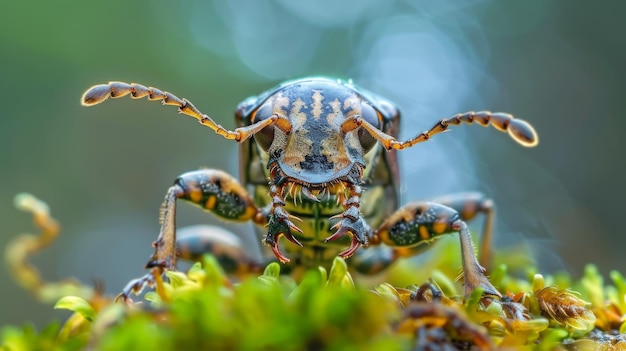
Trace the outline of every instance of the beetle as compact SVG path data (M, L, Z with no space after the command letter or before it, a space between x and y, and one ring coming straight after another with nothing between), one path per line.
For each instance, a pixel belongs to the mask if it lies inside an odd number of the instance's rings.
M479 286L490 296L501 296L485 276L486 269L477 261L466 222L482 212L486 218L481 247L481 260L484 266L489 264L494 201L478 193L459 194L429 201L415 201L398 208L399 168L396 152L428 140L433 136L462 123L492 126L508 134L521 146L532 147L538 144L538 135L529 123L505 113L467 112L442 119L429 129L404 141L399 140L400 113L393 103L348 81L319 77L309 77L286 82L240 103L235 114L237 129L227 130L188 101L163 90L134 83L113 82L93 86L84 93L81 103L86 106L98 104L111 97L146 98L177 107L179 112L194 118L223 137L240 143L240 181L225 172L213 169L203 169L182 174L167 191L162 209L160 234L154 244L155 251L146 266L175 269L176 255L195 249L193 245L179 241L177 251L175 218L177 199L185 200L202 208L225 220L254 222L261 230L264 243L279 261L297 269L329 265L336 255L351 259L351 269L364 273L379 273L399 258L418 254L443 234L459 232L466 296ZM206 250L216 253L243 251L236 246L223 244L218 237L208 238ZM125 297L152 281L149 274L130 283L121 294ZM243 265L255 265L238 253L228 257ZM279 241L286 238L286 246Z

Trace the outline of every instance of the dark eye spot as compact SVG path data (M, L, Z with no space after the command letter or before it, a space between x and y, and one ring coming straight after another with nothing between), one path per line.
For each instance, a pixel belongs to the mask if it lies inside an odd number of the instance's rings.
M363 101L362 106L361 118L376 128L380 130L381 126L379 113L371 106ZM364 128L360 128L358 132L359 140L364 152L368 151L376 144L376 140Z

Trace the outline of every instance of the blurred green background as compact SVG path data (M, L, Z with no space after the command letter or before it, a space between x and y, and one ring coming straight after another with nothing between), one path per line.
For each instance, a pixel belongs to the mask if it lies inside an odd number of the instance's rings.
M0 6L0 95L3 113L0 119L0 217L2 225L1 248L18 233L32 231L31 217L13 208L13 195L26 190L47 201L64 228L59 242L35 259L47 280L75 276L85 282L102 279L108 292L115 293L130 279L140 274L158 230L158 210L165 191L178 174L204 166L237 172L236 145L217 136L188 117L177 115L175 109L144 101L118 100L90 108L80 107L79 98L88 86L113 80L138 82L164 89L186 98L226 127L234 128L232 114L237 103L286 79L321 74L353 79L359 84L396 102L403 112L402 137L410 137L432 125L437 119L468 110L506 111L532 122L541 136L539 148L525 150L495 130L465 126L401 153L404 181L403 202L461 190L480 190L493 197L498 205L498 246L530 244L545 271L564 269L578 275L586 262L595 262L605 274L611 269L624 270L623 200L626 196L626 165L623 159L626 101L626 40L623 19L626 3L614 1L592 3L580 0L499 2L483 0L397 1L380 0L299 2L295 1L95 1L4 1ZM11 281L5 269L0 269L0 325L65 317L66 313L38 304ZM179 225L220 222L184 204L179 215ZM230 225L231 229L247 238L253 251L259 241L247 225Z

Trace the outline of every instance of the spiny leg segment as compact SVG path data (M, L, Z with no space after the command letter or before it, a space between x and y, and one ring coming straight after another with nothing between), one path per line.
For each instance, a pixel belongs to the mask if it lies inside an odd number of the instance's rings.
M361 215L359 210L360 206L360 200L363 190L360 185L350 184L348 188L350 192L348 197L344 204L345 212L331 217L332 220L338 218L342 220L334 225L330 230L337 230L334 234L325 239L325 242L333 241L345 235L351 236L351 246L338 255L345 258L351 257L361 245L368 245L368 239L372 233L370 226L365 221Z
M451 208L458 212L462 221L470 221L478 215L482 213L484 216L484 221L482 234L478 251L478 260L487 272L491 272L493 263L493 231L495 216L495 205L492 199L479 192L462 192L438 197L428 200L431 202L437 203Z
M272 201L268 224L268 231L266 236L263 240L264 244L270 247L272 251L279 261L283 263L287 263L291 260L283 255L278 244L280 237L283 237L293 243L301 247L303 246L292 233L293 230L298 233L302 233L302 230L297 227L289 218L294 218L288 214L284 207L286 204L284 198L285 182L276 182L276 184L270 184L270 195Z

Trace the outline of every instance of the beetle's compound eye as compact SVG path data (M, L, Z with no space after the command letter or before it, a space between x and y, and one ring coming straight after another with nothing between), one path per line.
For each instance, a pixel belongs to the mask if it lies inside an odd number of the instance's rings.
M274 139L274 133L275 127L273 124L264 128L253 136L257 143L264 151L268 151ZM271 117L273 113L272 107L270 103L265 103L260 107L252 113L252 123L256 123Z
M361 118L373 126L380 130L381 124L379 113L371 106L363 101L362 105ZM372 135L363 128L359 128L358 134L360 143L364 151L365 152L369 151L376 143L376 139L373 138Z

